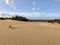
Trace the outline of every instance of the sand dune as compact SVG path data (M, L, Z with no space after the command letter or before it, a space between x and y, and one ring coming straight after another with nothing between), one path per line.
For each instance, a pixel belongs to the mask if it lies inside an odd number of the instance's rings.
M19 21L5 20L0 20L0 45L60 45L60 24L53 24L49 23L37 22L25 22ZM10 26L8 25L12 25L12 27L15 27L13 29L8 27Z

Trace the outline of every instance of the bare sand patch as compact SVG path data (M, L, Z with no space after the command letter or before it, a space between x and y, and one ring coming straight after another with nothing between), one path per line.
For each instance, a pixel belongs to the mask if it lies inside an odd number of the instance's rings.
M6 20L0 20L0 45L60 45L60 24L53 24L49 23L37 22L24 22L20 21ZM13 29L9 28L9 25L12 25L13 27L17 27Z

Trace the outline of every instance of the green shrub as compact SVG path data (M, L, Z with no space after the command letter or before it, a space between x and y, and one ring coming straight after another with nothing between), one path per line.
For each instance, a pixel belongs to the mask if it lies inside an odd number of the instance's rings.
M53 20L49 20L48 23L54 23L54 21Z
M15 15L17 16L13 17L12 16L12 20L24 21L28 21L30 20L24 17Z
M5 18L1 17L0 16L0 20L5 20Z

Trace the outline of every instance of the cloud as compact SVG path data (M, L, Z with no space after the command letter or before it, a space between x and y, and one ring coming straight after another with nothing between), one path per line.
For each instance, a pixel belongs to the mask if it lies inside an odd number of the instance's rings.
M33 0L32 5L35 5L37 3L34 1Z
M10 14L5 12L1 12L0 15L0 17L4 17L4 18L8 17L12 17L12 15L10 15Z
M40 10L40 8L34 8L36 7L32 8L32 11L35 12L39 12ZM34 0L32 3L33 6L37 4L36 3Z
M24 12L32 13L33 12L40 12L40 8L33 8L30 10L24 10Z
M32 11L37 12L41 11L40 10L40 8L32 8Z
M36 11L39 12L40 10L40 8L37 8Z
M36 9L37 8L32 8L32 11L35 11Z
M11 7L9 8L13 8L16 9L15 5L13 0L5 0L5 3L9 6Z

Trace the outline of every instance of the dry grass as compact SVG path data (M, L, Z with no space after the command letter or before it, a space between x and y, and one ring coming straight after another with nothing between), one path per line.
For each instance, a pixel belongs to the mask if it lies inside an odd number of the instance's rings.
M37 22L23 22L19 21L5 20L0 20L0 45L60 45L60 24L53 24L49 23ZM14 29L10 28L9 29L9 25L12 25L12 27L16 27Z

